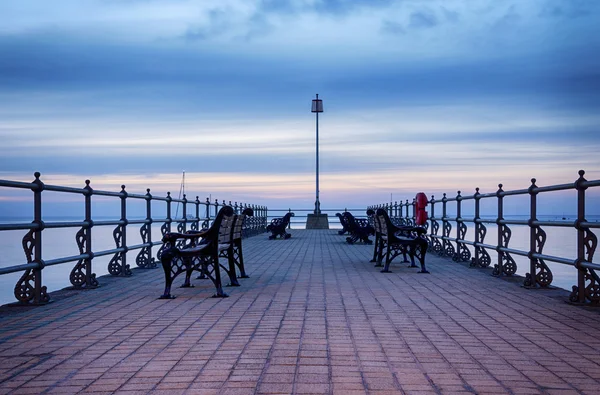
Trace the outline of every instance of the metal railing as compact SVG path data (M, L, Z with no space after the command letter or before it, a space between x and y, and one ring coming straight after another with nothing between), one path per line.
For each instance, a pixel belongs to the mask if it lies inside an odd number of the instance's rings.
M538 187L535 179L531 179L531 186L526 189L504 191L500 183L497 192L481 194L478 187L474 195L463 196L459 190L455 197L447 197L444 192L442 199L430 198L428 206L431 212L427 223L429 250L457 261L469 261L472 266L487 267L493 262L489 251L495 251L497 257L493 272L497 276L503 275L510 276L516 273L517 265L512 255L522 256L529 259L529 270L524 281L524 286L532 288L547 287L552 283L553 275L545 260L571 266L577 269L577 281L570 296L570 302L600 304L600 278L595 270L600 270L600 264L592 262L598 241L591 229L600 229L600 223L586 220L586 189L600 186L600 180L589 181L584 178L585 171L580 170L578 179L573 183ZM538 194L565 190L577 190L577 215L574 221L538 220ZM548 236L542 227L565 227L574 228L577 232L577 258L560 257L544 254L543 250ZM416 218L416 201L411 201L380 204L368 207L373 209L382 208L388 211L390 217L402 224L414 225ZM525 220L505 219L504 197L529 194L529 218ZM529 226L529 251L509 247L512 233L509 225ZM496 201L497 216L493 219L481 218L481 200ZM497 226L497 245L488 244L485 239L487 232L486 224ZM462 201L474 200L474 217L465 219L462 214ZM447 212L448 202L456 202L456 217L448 217ZM466 240L467 227L466 223L474 223L474 240ZM457 223L455 237L451 237L452 229L451 221ZM435 212L441 202L441 217L436 217ZM442 235L439 234L440 227L439 220L442 224ZM474 254L466 247L472 246Z
M76 262L70 274L70 281L75 289L98 287L99 283L93 271L92 262L97 257L112 255L108 267L108 272L115 276L128 276L132 274L127 258L127 251L140 250L135 260L139 268L153 268L157 266L156 261L152 256L152 248L163 243L152 239L152 223L161 223L161 237L172 230L172 224L176 224L176 232L207 228L225 202L213 201L187 200L185 193L182 199L173 199L168 191L166 197L157 197L150 194L150 188L145 195L128 193L123 184L119 192L95 190L90 186L90 181L86 179L84 188L77 188L44 184L40 179L40 173L36 172L34 181L29 183L5 180L0 180L0 187L27 189L33 191L33 221L29 223L0 223L0 231L28 230L22 241L27 263L0 268L0 275L25 271L15 286L14 295L20 303L37 304L47 303L50 299L42 280L43 268L71 262ZM42 198L44 190L62 193L80 195L84 196L84 221L68 221L46 222L42 212ZM43 260L42 241L44 230L53 228L80 228L74 237L80 254L48 260ZM249 207L253 209L255 216L246 218L243 233L246 237L266 231L268 209L264 206L228 202L237 214ZM95 195L120 199L120 220L93 221L92 216L92 199ZM115 226L113 233L115 248L101 251L93 251L92 246L93 229L99 226ZM146 219L127 219L127 200L146 201ZM140 225L141 244L127 245L126 229L134 225ZM163 202L166 206L166 218L153 218L152 201ZM172 218L172 203L182 203L182 218ZM192 205L192 212L188 212L188 205ZM162 252L158 248L157 257Z

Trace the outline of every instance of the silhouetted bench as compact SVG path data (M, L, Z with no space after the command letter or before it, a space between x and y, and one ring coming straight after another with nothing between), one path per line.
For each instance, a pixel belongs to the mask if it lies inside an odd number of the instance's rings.
M293 213L286 213L283 217L279 218L274 218L271 222L267 227L267 231L270 231L272 234L269 236L269 240L275 239L279 236L284 239L289 239L291 236L291 234L287 233L286 230L290 222L291 217L296 215Z
M403 253L405 263L409 261L406 258L406 254L410 255L411 263L410 267L417 267L414 260L415 256L419 259L421 269L418 273L430 273L426 270L425 261L425 257L428 245L427 240L422 236L427 232L423 227L404 226L397 226L392 223L386 210L382 209L378 209L374 219L379 221L376 226L379 230L379 237L375 236L379 243L376 243L374 249L374 258L376 258L376 266L382 266L383 252L385 249L386 259L385 265L381 272L390 272L389 267L393 259Z
M347 219L348 223L348 227L350 235L346 239L347 244L353 244L359 240L367 244L372 244L372 242L369 238L369 236L374 234L374 229L369 223L368 219L355 218L351 213L345 212L344 214Z
M337 234L342 235L350 232L349 229L348 225L347 212L342 213L344 214L337 213L335 214L339 219L342 226L342 230L339 230Z
M230 247L222 242L230 240L234 217L233 209L229 206L225 206L220 209L210 228L202 231L192 231L184 234L178 233L167 233L163 238L163 244L161 260L165 276L165 289L161 299L170 299L175 298L170 293L173 280L185 270L186 276L183 287L191 287L190 278L193 271L198 271L212 280L216 289L215 297L227 297L222 288L219 259L220 252ZM231 260L228 274L231 280ZM183 240L183 244L179 243L179 248L177 243ZM235 274L235 267L232 272Z
M254 214L252 208L247 208L243 210L242 214L236 216L233 227L232 244L231 250L230 252L234 262L237 266L240 272L239 278L246 278L250 277L245 272L243 256L242 245L243 227L248 217L253 217Z

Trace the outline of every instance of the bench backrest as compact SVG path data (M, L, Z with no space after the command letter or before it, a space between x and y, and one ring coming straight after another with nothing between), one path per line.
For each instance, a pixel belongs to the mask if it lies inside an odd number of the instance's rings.
M253 210L250 208L245 208L241 215L236 215L235 217L233 229L233 234L232 239L235 240L241 239L243 226L247 217L249 217L253 216Z

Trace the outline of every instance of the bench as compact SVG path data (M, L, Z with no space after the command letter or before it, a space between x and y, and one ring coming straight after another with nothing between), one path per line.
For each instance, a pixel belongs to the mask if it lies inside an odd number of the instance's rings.
M415 256L419 259L421 269L418 273L430 273L426 270L425 261L425 257L428 245L427 241L424 237L426 231L423 227L403 226L397 226L393 224L386 210L382 209L378 209L375 214L375 225L379 232L379 237L376 236L377 243L375 243L373 257L376 262L376 266L381 266L382 264L384 250L385 250L386 260L384 268L380 271L386 273L392 272L388 269L393 259L401 254L404 256L404 261L409 262L406 258L407 252L410 257L411 261L410 267L417 267L415 263Z
M348 227L350 235L346 239L347 244L353 244L359 240L367 244L372 244L373 242L369 238L369 236L374 234L374 229L369 223L368 219L364 219L356 218L349 212L345 212L344 214L347 219L348 223Z
M339 230L337 234L342 235L346 233L350 233L349 229L347 216L347 212L342 213L344 214L337 213L335 214L339 219L342 226L342 230Z
M173 280L183 272L187 272L183 287L191 287L190 278L193 271L198 271L203 275L211 279L217 291L212 297L225 297L229 296L223 291L221 280L219 258L220 252L230 247L223 243L228 231L230 236L234 218L233 209L229 206L224 206L219 211L210 228L200 231L192 231L185 233L168 233L164 235L162 253L160 258L165 276L165 289L161 299L171 299L175 297L170 293ZM228 272L231 280L231 260Z
M231 255L235 264L238 268L240 272L239 278L249 278L245 271L243 257L242 247L243 227L248 217L253 217L254 214L252 208L245 208L241 214L236 216L233 227Z
M287 233L286 230L290 222L291 217L295 216L295 214L291 212L286 214L280 218L274 218L271 222L266 229L272 233L269 237L269 241L275 239L279 236L284 239L289 239L291 236L291 234Z

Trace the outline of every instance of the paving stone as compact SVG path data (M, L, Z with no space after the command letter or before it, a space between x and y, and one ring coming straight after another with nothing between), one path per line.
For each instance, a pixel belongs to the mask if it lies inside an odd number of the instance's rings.
M490 269L476 269L428 253L429 276L420 274L399 261L392 264L392 273L383 274L369 262L374 246L358 244L348 246L335 230L292 230L292 239L269 241L266 234L244 240L244 259L250 278L240 280L242 286L226 288L230 298L214 299L211 281L193 280L195 288L173 288L176 300L158 300L164 286L162 270L135 270L130 278L101 277L98 289L73 294L48 305L32 308L0 308L0 394L54 393L185 394L432 394L489 393L538 394L597 393L600 386L600 340L591 334L600 333L600 310L566 305L566 292L525 290L519 284L490 276ZM184 278L174 280L177 286Z

